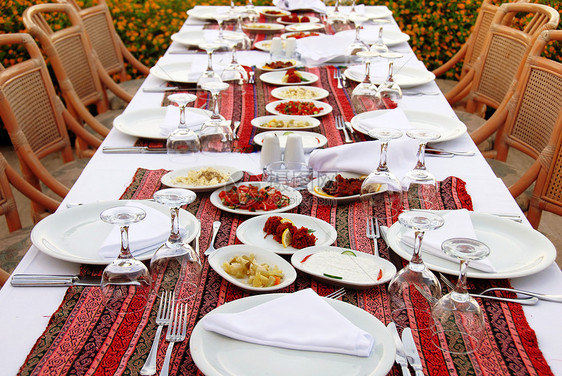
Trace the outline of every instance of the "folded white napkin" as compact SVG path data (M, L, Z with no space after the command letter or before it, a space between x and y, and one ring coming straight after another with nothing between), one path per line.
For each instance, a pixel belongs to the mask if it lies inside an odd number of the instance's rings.
M312 65L310 66L320 65L326 62L345 56L347 51L348 46L352 43L354 37L353 34L337 34L335 35L321 35L314 38L302 38L297 41L297 51L301 56L301 58L306 65Z
M167 105L166 115L163 121L160 126L160 131L163 136L167 136L173 131L178 128L180 116L180 111L179 107L172 105ZM186 114L185 118L187 127L195 131L199 130L204 122L209 119L209 116L201 112L190 111L190 108L186 108Z
M129 245L133 256L143 254L162 245L169 237L171 225L171 220L169 216L156 209L140 203L134 203L128 202L125 206L133 206L142 208L146 213L146 217L142 220L134 224L129 227ZM118 256L120 248L120 230L119 226L115 225L104 240L99 250L99 255L104 258L113 259Z
M317 0L273 0L273 5L283 10L287 10L289 11L303 9L310 9L320 13L326 13L326 6L323 1Z
M478 240L476 236L470 216L469 211L465 209L451 211L443 215L445 222L441 228L434 230L425 232L422 242L422 251L435 256L457 263L459 260L444 253L441 248L441 244L448 239L460 237L474 239ZM496 272L496 270L488 258L469 262L469 267L487 272ZM414 230L403 233L401 240L402 243L413 248L414 240Z
M357 327L320 297L311 289L305 289L265 303L242 312L234 313L219 313L208 315L203 318L204 328L208 330L239 340L265 345L300 350L339 353L365 357L369 356L374 344L374 339L369 333Z

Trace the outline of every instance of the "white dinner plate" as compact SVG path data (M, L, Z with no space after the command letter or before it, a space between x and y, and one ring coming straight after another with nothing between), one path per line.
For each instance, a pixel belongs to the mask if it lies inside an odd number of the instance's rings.
M201 43L211 42L217 39L219 32L218 30L189 30L183 31L170 35L172 40L181 44L188 47L198 47ZM239 34L234 32L225 30L223 32L225 37L228 39L229 36L236 36Z
M375 19L384 18L392 16L392 11L386 7L384 6L373 6L371 7L365 7L364 10L363 15L371 19Z
M169 187L190 189L195 192L201 192L210 191L237 182L243 177L243 173L240 169L229 166L218 166L215 165L211 166L188 167L172 171L162 176L161 181L163 184ZM189 171L195 171L203 169L209 167L211 167L221 172L230 174L230 179L222 183L204 186L200 185L191 185L175 181L177 177L186 176Z
M166 139L167 137L163 135L160 126L164 122L166 115L166 107L130 111L116 117L113 122L113 127L125 134L136 137L151 139ZM204 115L210 117L212 112L202 109L188 107L186 110L186 117L189 118L190 114Z
M254 43L254 47L256 48L263 51L268 52L270 51L272 42L271 40L265 40ZM282 41L282 46L284 49L286 45L286 41Z
M317 186L321 189L325 184L329 180L334 180L336 175L340 174L343 178L357 178L361 176L367 176L358 173L348 172L332 172L328 173L318 173L322 175L314 179L307 184L307 190L313 195L324 201L326 201L334 205L347 203L355 201L361 198L359 194L349 196L341 197L330 197L317 193L313 188Z
M303 33L303 32L287 32L289 33L285 33L280 36L283 39L287 39L295 36L296 35ZM320 36L320 35L324 35L324 34L316 32L304 32L306 34L312 34L305 37L298 38L300 39L304 38Z
M231 185L216 190L210 195L210 200L213 205L222 210L232 213L244 215L249 215L253 216L268 213L281 213L292 209L298 206L302 201L302 195L296 190L288 186L284 185L267 182L261 182L247 182L235 184L233 186L249 185L253 185L261 188L265 186L270 186L274 187L289 198L289 205L284 207L273 210L265 211L262 210L252 211L241 209L233 209L224 205L219 197L219 193L224 190L228 190L232 188Z
M420 128L431 129L439 132L442 136L436 141L430 143L435 143L447 141L457 138L463 135L467 129L465 124L460 121L449 116L443 115L438 113L421 111L403 110L412 128ZM365 112L355 116L351 120L352 127L356 130L364 134L368 135L368 130L361 125L361 122L368 121L374 126L376 126L376 118L391 110L378 110L376 111ZM380 126L388 127L388 124L381 124Z
M299 250L290 246L286 248L275 240L271 235L266 237L263 228L268 218L274 215L289 219L299 228L303 226L312 230L317 239L316 246L328 246L334 243L337 237L337 233L334 227L328 223L315 217L292 213L276 214L271 214L267 213L247 220L238 226L236 233L237 237L242 243L267 249L278 254L290 255L295 253Z
M254 32L259 33L267 33L278 32L284 29L284 25L272 23L248 23L242 25L243 29Z
M281 82L286 73L285 71L280 71L278 72L270 72L261 74L259 77L261 81L274 85L289 86L302 85L306 85L314 83L318 80L318 76L312 73L302 71L298 71L302 77L302 78L308 80L303 82L297 83L289 83Z
M285 99L302 100L320 100L325 98L329 96L329 92L323 88L312 86L287 86L283 87L276 88L271 91L271 95L276 98L281 100ZM308 98L298 98L293 95L299 92L304 93Z
M276 115L285 115L282 113L275 109L279 104L289 102L313 102L316 108L320 109L320 113L309 115L304 115L302 116L321 117L330 113L333 109L329 104L321 101L311 100L290 100L286 99L284 100L280 100L268 103L265 109L270 113ZM295 115L298 116L300 115Z
M315 128L320 125L320 121L316 118L304 116L278 115L269 115L255 118L251 120L251 124L258 129L263 130L269 131L274 130L306 130ZM295 121L308 123L308 125L302 126L273 127L265 125L269 122L275 119L287 123L292 120Z
M470 268L470 263L467 274L470 278L493 279L514 278L531 275L543 270L554 262L556 255L556 250L553 244L543 235L529 226L496 216L482 213L470 212L470 216L477 238L490 248L490 254L488 258L497 271L493 272L485 272ZM389 228L387 235L388 243L394 252L409 261L413 252L411 248L406 246L400 241L401 236L409 230L397 222ZM453 275L458 275L459 269L459 264L422 252L424 262L429 269Z
M429 83L435 80L435 75L431 72L424 68L410 67L405 66L395 70L394 79L397 84L403 89L415 87ZM364 72L365 68L364 65L356 65L346 69L344 73L348 79L358 82L362 82L365 76ZM379 84L384 83L385 77L380 73L375 72L371 74L372 83Z
M335 299L325 299L329 304L355 325L371 334L375 341L373 350L368 358L332 353L294 350L255 344L236 340L204 329L200 320L192 331L189 347L194 361L201 372L208 376L256 376L260 375L277 376L294 375L297 369L299 375L346 376L385 376L393 365L396 352L393 338L382 322L374 316L355 306ZM243 298L224 304L208 314L241 312L285 295L277 293L263 294Z
M191 63L187 62L182 62L160 63L150 68L150 73L162 80L170 82L187 83L191 83L195 84L203 72L204 71L200 69L196 70L191 70Z
M219 12L224 13L224 11L219 8L213 7L197 7L190 9L186 12L188 16L204 20L215 20L215 17Z
M103 222L100 218L100 213L105 209L117 206L125 205L129 202L150 206L169 216L169 207L154 202L143 200L113 200L86 204L63 210L52 214L36 224L31 233L31 242L42 252L58 259L75 263L101 265L107 265L114 260L99 255L99 250L106 238L112 232L113 226ZM180 209L180 225L185 228L185 241L190 243L200 231L200 223L190 212ZM141 261L150 260L158 247L137 257ZM134 237L134 224L130 229L130 237Z
M314 23L310 22L312 23L304 23L294 24L284 27L287 32L310 31L321 30L325 28L325 25L324 25L320 23Z
M311 16L307 16L309 19L309 21L305 22L292 22L284 21L283 22L282 17L277 18L276 21L277 22L284 25L291 25L307 23L317 23L321 20L317 17ZM300 19L306 16L299 16L299 20Z
M364 289L388 282L396 273L396 267L390 262L382 258L356 250L332 246L315 246L303 249L293 254L291 258L292 265L297 269L312 276L313 278L332 285L355 289ZM326 265L325 269L319 265L311 269L307 265L308 259L304 260L310 255L320 253L324 253L328 254L333 253L340 254L346 251L352 251L356 256L346 255L347 259L350 263L343 262ZM367 273L363 266L369 261L379 265L380 268L373 274ZM352 270L357 275L356 279L352 277L338 279L326 276L324 273L334 276L339 276Z
M267 132L262 132L255 135L253 142L261 147L265 138L268 134L276 134L279 139L280 147L283 152L287 141L288 134L296 134L301 136L302 138L304 152L306 153L310 152L315 149L324 146L327 142L327 138L321 134L313 132L301 131L271 131Z
M245 290L256 292L269 292L278 290L286 287L292 284L295 280L297 275L295 270L292 265L272 251L259 247L241 244L223 247L218 249L209 255L208 260L209 264L218 274L229 282ZM254 254L256 263L261 264L267 264L272 268L276 266L283 272L283 278L279 284L269 287L254 287L247 283L247 278L241 279L235 277L227 273L222 267L223 263L228 262L233 258L239 256L249 255Z

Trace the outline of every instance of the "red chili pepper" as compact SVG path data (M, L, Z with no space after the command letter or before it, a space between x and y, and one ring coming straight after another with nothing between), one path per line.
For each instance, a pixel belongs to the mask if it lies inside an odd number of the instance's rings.
M301 263L303 263L313 254L310 254L306 256L301 260Z
M383 270L381 269L378 274L378 276L377 280L380 280L383 276Z

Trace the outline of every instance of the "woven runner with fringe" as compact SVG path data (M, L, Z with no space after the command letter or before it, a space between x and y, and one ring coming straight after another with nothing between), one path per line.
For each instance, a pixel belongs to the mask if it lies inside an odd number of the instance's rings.
M61 305L53 315L44 333L37 341L20 370L20 375L95 375L138 374L149 352L156 329L155 319L159 292L181 288L181 276L167 274L169 279L155 278L154 289L147 310L138 314L130 314L124 319L103 308L99 287L69 287ZM483 374L502 375L545 375L552 374L538 346L534 331L529 326L520 305L494 301L481 301L488 330L481 349L476 353L469 355L449 355L437 350L426 338L414 335L416 343L419 348L425 373L431 375L479 375ZM304 191L302 204L291 212L312 216L328 222L336 228L338 235L336 245L373 254L372 244L365 236L365 218L360 202L331 207ZM202 286L192 304L188 334L203 316L220 305L249 295L248 293L224 280L210 267L205 257L201 254L203 262ZM215 243L216 248L237 243L236 229L247 217L221 211L210 203L209 194L198 194L196 201L185 208L201 221L201 251L210 244L212 221L220 220L222 224ZM357 306L373 315L385 324L390 321L389 302L385 285L363 290L348 289L344 301ZM160 178L168 171L138 169L131 183L120 199L150 199L154 192L162 188ZM472 201L465 188L465 182L455 177L449 177L440 183L440 197L435 204L437 208L447 209L472 208ZM189 339L175 345L169 374L178 375L196 375L200 374L189 353ZM289 293L311 287L321 296L333 292L335 288L312 279L303 273L299 273L296 282L279 292ZM480 289L495 286L509 286L508 280L470 280L470 288ZM384 241L379 240L380 254L401 268L406 263L388 249ZM83 265L80 271L84 275L100 275L102 267ZM157 368L161 369L166 347L163 335L158 355ZM420 192L409 192L408 198L410 206L419 201ZM244 175L244 181L260 180L260 176ZM395 365L389 374L395 376L401 375L400 369ZM415 320L409 324L415 328Z

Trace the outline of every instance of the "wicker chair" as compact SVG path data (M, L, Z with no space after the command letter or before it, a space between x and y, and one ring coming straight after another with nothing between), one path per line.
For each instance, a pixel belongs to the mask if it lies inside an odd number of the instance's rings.
M7 130L18 157L24 179L41 191L41 182L59 197L64 197L73 183L79 175L88 160L84 159L75 160L73 153L67 127L94 148L101 146L101 140L85 130L67 110L57 96L42 55L37 45L29 34L0 34L0 46L23 46L29 56L27 60L5 67L0 64L0 116ZM54 153L61 153L64 164L51 172L42 164L42 159ZM40 216L46 209L34 201L32 209L35 216Z
M0 287L4 284L8 278L10 273L31 245L30 238L31 227L22 228L22 225L12 188L12 186L34 202L39 202L42 206L47 208L51 211L55 211L60 203L44 194L38 190L21 177L8 163L0 152L0 214L5 216L8 228L10 233L6 236L0 239L0 283Z
M471 134L485 122L483 118L486 108L498 109L504 100L513 81L517 79L519 68L526 58L533 43L543 30L556 29L560 16L556 10L545 5L530 3L507 3L500 6L489 29L488 37L483 50L474 65L467 70L464 76L455 87L445 95L453 106L461 100L464 104L461 109L456 108L458 117L467 124L468 129ZM479 146L483 151L491 148L491 141ZM475 114L483 119L475 119L476 116L469 114Z
M24 10L23 21L27 29L39 42L53 69L62 92L63 97L69 110L78 119L85 121L90 128L102 137L107 135L114 119L122 110L109 111L109 104L106 92L106 87L128 103L133 97L117 85L104 69L90 43L79 15L71 5L47 3L34 5ZM62 17L67 19L70 25L62 29L54 31L46 20L55 18ZM96 106L98 115L96 119L89 110L88 106ZM77 139L77 150L82 150L83 140Z
M537 182L534 193L534 208L531 212L534 226L538 226L537 211L543 199L558 200L558 210L562 212L561 189L547 191L547 186L554 184L558 188L554 180L560 180L560 166L556 169L552 164L554 151L559 153L562 128L562 63L541 56L550 42L562 41L562 31L557 30L544 31L533 45L528 57L517 74L519 80L513 84L508 94L509 98L474 136L482 140L497 128L496 139L493 150L484 153L493 170L509 187L510 193L515 197L523 210L528 210L531 197L531 185L541 176L540 183Z
M141 85L144 79L140 79L128 80L125 63L127 62L140 73L144 75L149 75L149 68L134 57L128 50L114 28L112 17L105 0L96 0L97 4L85 9L81 9L75 0L57 0L55 2L69 4L78 12L85 27L86 31L91 43L107 73L110 75L119 75L120 86L130 94L134 95ZM127 104L112 93L108 91L108 96L111 108L114 109L124 108Z

